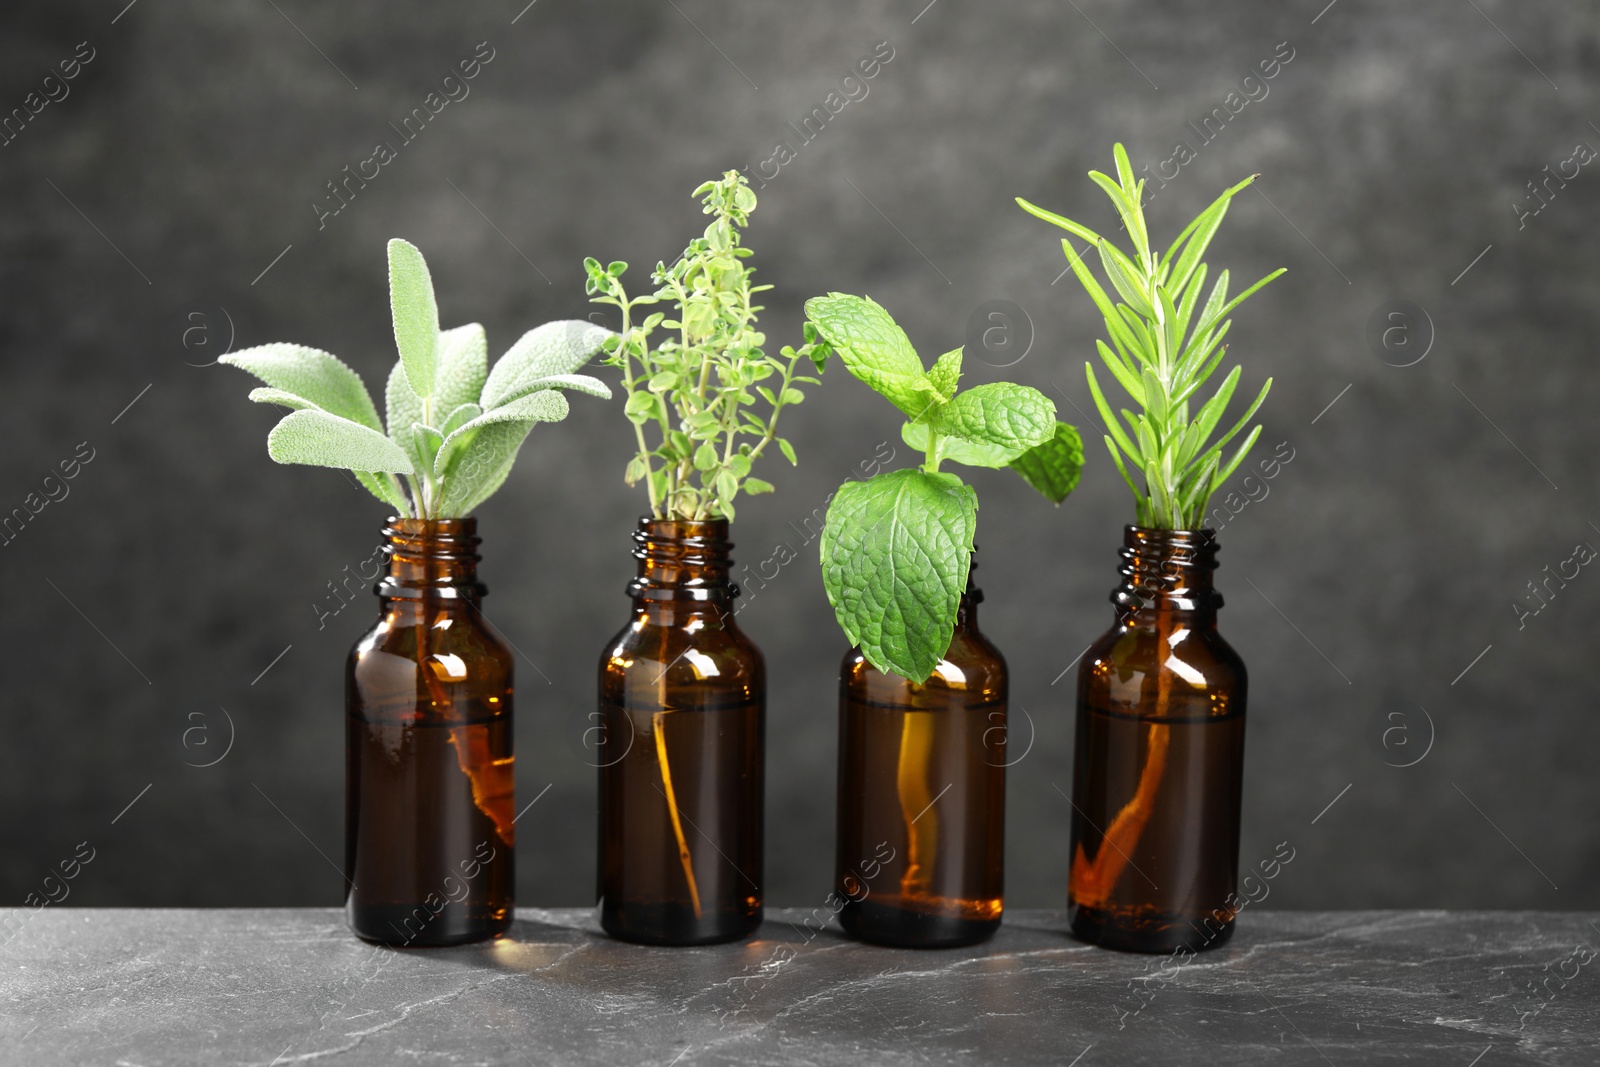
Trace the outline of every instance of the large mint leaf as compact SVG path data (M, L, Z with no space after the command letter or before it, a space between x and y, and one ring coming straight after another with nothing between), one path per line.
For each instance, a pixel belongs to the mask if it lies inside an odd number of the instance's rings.
M1017 450L1019 454L1048 440L1054 432L1056 421L1054 403L1036 389L1011 383L990 383L967 390L933 412L928 423L940 434Z
M487 428L498 424L528 422L551 422L564 420L569 410L568 403L561 393L551 390L540 390L487 411L452 431L439 448L433 468L436 479L447 479L457 476L456 466L464 460L476 436Z
M505 404L530 391L545 387L537 384L539 380L558 375L572 375L599 353L603 342L613 332L584 320L560 320L539 326L523 335L497 362L489 373L479 401L486 410Z
M433 395L435 387L437 342L440 331L433 284L425 261L419 248L399 238L390 240L387 246L393 328L399 355L413 390L421 397Z
M436 366L434 390L434 425L440 428L447 415L465 403L478 403L487 375L487 341L482 324L473 323L439 332L436 343Z
M831 292L827 297L814 297L805 303L806 315L824 341L837 352L849 371L914 420L921 418L941 401L909 339L884 308L868 298Z
M318 409L305 409L291 412L269 433L268 448L270 457L281 463L304 464L372 472L413 473L413 467L405 452L381 432Z
M825 589L842 630L874 666L918 682L926 680L947 652L953 633L960 597L966 586L975 529L977 504L976 493L953 475L906 468L842 486L829 505L821 548Z
M218 362L245 370L262 381L273 390L299 398L312 406L376 430L381 430L375 406L360 376L336 357L324 351L288 343L271 343L221 356ZM258 389L250 395L252 400L289 405L279 395L265 395Z
M444 482L440 508L440 517L457 517L469 514L502 485L514 464L519 449L537 420L495 422L473 433Z
M1069 424L1057 422L1053 437L1029 450L1010 463L1010 467L1030 485L1058 505L1078 484L1084 460L1083 447L1077 430Z
M1018 448L1011 448L980 441L971 441L955 437L941 437L939 459L976 467L995 469L1007 467L1025 450ZM901 436L905 443L920 454L926 454L931 429L927 424L907 422L901 426Z

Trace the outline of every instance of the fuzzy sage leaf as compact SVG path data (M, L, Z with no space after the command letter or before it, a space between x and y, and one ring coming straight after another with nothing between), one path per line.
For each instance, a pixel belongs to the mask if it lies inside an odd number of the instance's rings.
M386 385L387 434L363 382L353 370L327 353L297 345L269 344L224 356L219 361L251 372L266 385L251 391L250 399L294 409L269 434L269 455L279 462L348 468L362 486L401 514L419 518L450 518L467 514L503 484L529 431L537 422L561 420L569 410L561 388L608 398L611 391L596 378L572 373L599 354L610 332L582 321L555 322L530 332L490 370L484 328L474 323L441 332L430 274L420 251L406 241L394 240L388 246L393 323L399 356Z

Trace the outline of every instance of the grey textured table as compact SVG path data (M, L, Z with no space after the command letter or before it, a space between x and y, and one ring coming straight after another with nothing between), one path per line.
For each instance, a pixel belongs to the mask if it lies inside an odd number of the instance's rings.
M760 937L746 944L672 950L622 945L598 935L588 910L522 911L508 940L448 950L389 951L356 942L334 910L98 910L45 908L0 949L0 1061L7 1065L528 1064L1049 1064L1431 1064L1490 1067L1513 1063L1595 1065L1600 1058L1600 929L1586 916L1554 913L1245 912L1233 943L1183 964L1089 948L1066 937L1059 912L1013 911L996 939L976 949L913 952L867 947L804 925L802 911L772 911Z

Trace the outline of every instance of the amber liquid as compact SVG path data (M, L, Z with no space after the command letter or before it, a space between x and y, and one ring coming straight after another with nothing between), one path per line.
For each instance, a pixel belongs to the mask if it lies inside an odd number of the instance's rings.
M379 943L417 947L459 944L501 935L511 926L514 887L512 735L510 718L466 715L452 723L415 721L415 704L407 703L400 714L380 717L355 707L347 718L347 833L348 921L359 937Z
M988 938L1000 926L1003 903L1003 870L1006 708L1003 701L967 704L968 693L930 688L919 693L919 711L901 705L847 697L840 738L840 803L837 840L838 893L846 901L838 917L845 931L860 939L896 946L935 947L971 944ZM928 703L946 706L927 711Z
M762 920L764 715L761 702L716 702L714 691L684 686L672 692L702 698L696 706L662 709L655 701L629 707L615 700L616 692L603 692L600 706L606 736L601 751L599 899L601 926L612 937L646 944L691 945L737 940L753 933Z
M1105 897L1093 906L1069 899L1069 921L1078 936L1105 947L1150 952L1217 947L1231 936L1234 924L1245 719L1243 712L1203 717L1136 718L1093 705L1080 708L1075 750L1074 868L1092 865L1107 872ZM1117 818L1145 820L1138 836L1124 835L1120 854L1105 839ZM1146 781L1147 804L1137 801L1142 781Z

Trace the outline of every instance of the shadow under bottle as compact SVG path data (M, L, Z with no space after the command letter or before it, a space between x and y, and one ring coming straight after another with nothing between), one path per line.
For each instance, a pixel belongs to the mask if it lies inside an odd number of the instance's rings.
M385 530L388 570L378 586L380 620L353 648L347 663L346 910L351 929L363 939L395 946L444 946L488 939L505 933L512 921L514 881L514 772L512 737L512 662L510 652L488 627L477 606L485 590L476 578L475 519L391 519Z
M841 670L835 895L841 899L837 917L847 933L862 940L903 947L945 947L979 943L1000 928L1002 912L1006 743L1008 674L1002 655L977 629L977 605L983 597L969 574L950 647L932 675L922 684L874 668L856 648L846 655Z
M1079 672L1068 907L1071 929L1081 939L1111 948L1152 952L1217 947L1231 937L1238 901L1236 892L1247 678L1242 660L1216 630L1221 595L1212 588L1217 548L1213 532L1128 528L1120 551L1122 583L1111 595L1116 611L1114 626L1086 650Z
M650 944L691 945L738 940L754 932L762 920L765 671L761 653L735 623L727 520L661 520L645 518L634 535L638 574L629 586L633 615L602 655L599 673L599 710L601 715L598 894L601 926L613 938Z

